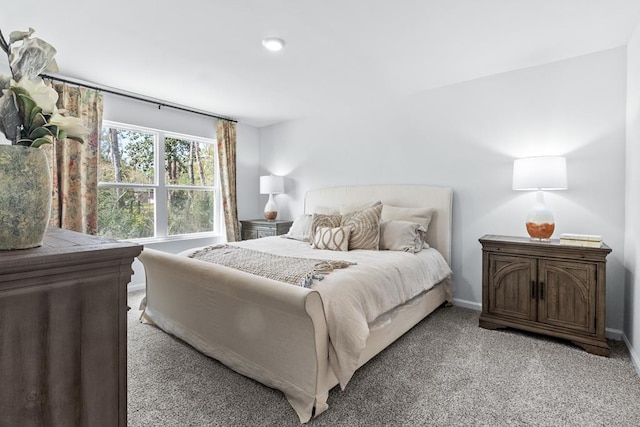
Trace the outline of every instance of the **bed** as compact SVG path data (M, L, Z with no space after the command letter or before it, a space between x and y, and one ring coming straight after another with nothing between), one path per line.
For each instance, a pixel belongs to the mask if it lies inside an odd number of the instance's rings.
M145 318L163 330L183 340L205 354L218 360L237 372L283 392L303 424L328 409L327 398L330 389L339 384L344 388L353 372L440 306L452 302L452 284L450 276L452 192L449 188L413 185L374 185L323 188L308 191L305 196L304 213L311 214L320 209L379 200L385 205L409 208L429 207L434 211L425 236L430 248L416 253L375 254L371 251L336 252L310 249L309 244L278 237L272 237L238 243L254 250L272 249L282 255L292 255L299 249L308 256L321 259L356 260L349 268L334 271L308 288L291 285L185 256L145 249L139 258L145 267L146 283ZM401 281L424 281L397 297L380 299L363 315L350 307L363 305L353 294L341 298L333 289L342 288L339 292L358 291L359 271L364 271L367 263L382 266L375 256L389 256L399 262L420 262L413 259L432 257L445 265L437 275L420 273L417 279L400 272ZM379 271L393 272L400 269L393 267Z

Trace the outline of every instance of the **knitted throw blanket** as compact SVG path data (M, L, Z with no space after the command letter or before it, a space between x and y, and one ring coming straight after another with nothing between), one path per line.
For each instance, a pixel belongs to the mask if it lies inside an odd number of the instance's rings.
M192 258L225 266L256 275L275 280L307 288L311 286L313 279L322 280L325 275L336 269L346 268L357 263L344 261L300 258L278 255L224 244L204 248L188 256Z

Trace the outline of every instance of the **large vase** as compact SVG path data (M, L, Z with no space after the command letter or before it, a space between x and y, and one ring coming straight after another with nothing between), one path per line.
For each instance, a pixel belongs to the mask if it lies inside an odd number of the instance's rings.
M15 145L0 145L0 250L26 249L41 246L46 232L51 210L52 186L51 175L45 150Z

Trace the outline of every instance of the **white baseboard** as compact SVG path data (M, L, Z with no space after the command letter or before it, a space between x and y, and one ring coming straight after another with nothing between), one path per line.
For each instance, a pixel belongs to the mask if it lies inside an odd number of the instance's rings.
M623 332L622 334L622 338L626 345L629 351L632 364L634 367L636 372L640 377L640 358L638 354L632 346L627 337Z
M611 328L605 328L605 335L607 339L610 339L618 341L622 341L623 339L623 335L624 335L623 331Z
M454 298L453 301L455 306L459 306L464 308L468 308L473 310L480 311L482 310L482 305L481 303L465 300Z
M127 289L128 293L130 293L145 289L145 283L140 283L138 284L129 284Z

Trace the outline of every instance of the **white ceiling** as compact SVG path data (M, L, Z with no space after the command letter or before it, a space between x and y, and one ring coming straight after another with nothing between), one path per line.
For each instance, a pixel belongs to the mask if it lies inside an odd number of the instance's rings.
M0 27L6 36L12 31L35 27L37 35L58 49L59 74L230 117L250 125L261 126L322 113L345 112L387 105L422 91L490 75L578 56L625 45L640 18L640 0L223 0L111 0L107 2L92 0L29 1L28 13L22 0L3 3ZM266 51L261 45L262 38L271 36L285 39L286 49L276 53Z

